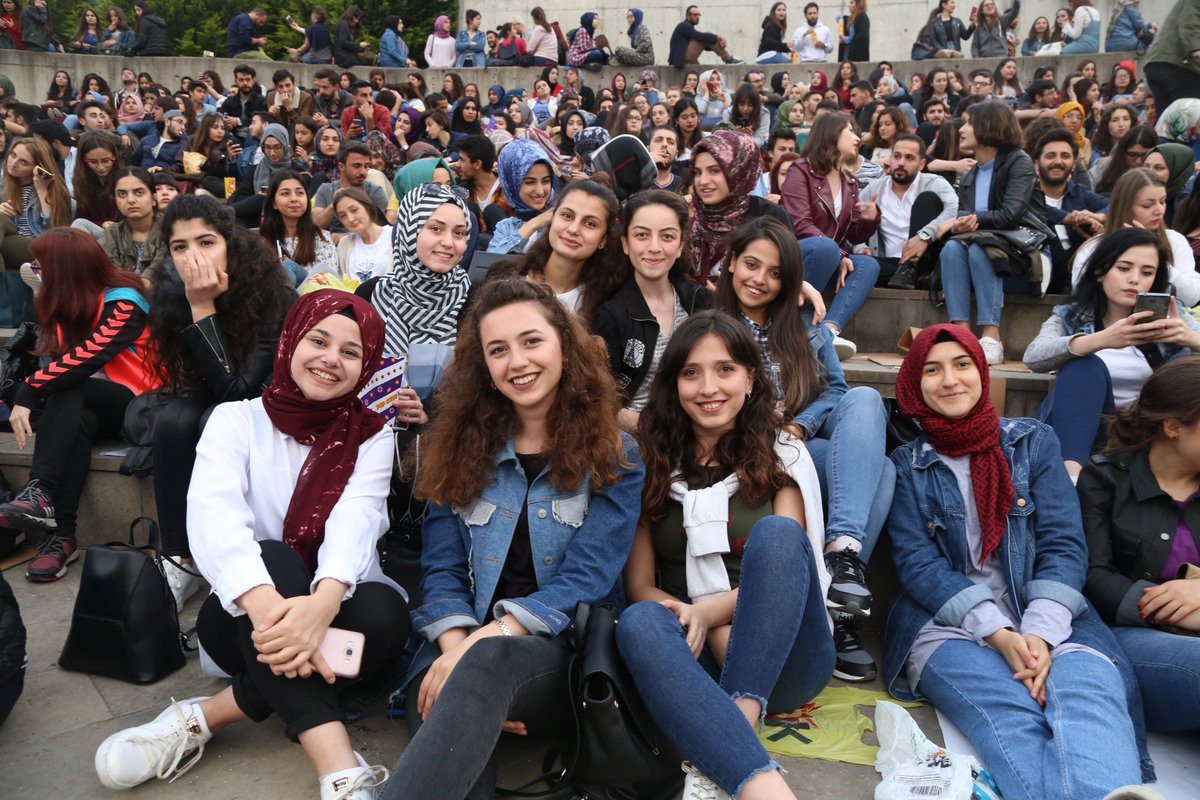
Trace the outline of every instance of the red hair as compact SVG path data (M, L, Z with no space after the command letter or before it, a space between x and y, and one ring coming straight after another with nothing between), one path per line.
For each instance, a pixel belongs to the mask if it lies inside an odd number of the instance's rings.
M32 241L30 248L42 270L42 285L36 305L43 338L38 349L42 353L61 354L83 340L96 323L100 296L107 288L120 287L133 288L145 294L145 283L134 273L116 268L94 237L78 229L60 227L48 230Z

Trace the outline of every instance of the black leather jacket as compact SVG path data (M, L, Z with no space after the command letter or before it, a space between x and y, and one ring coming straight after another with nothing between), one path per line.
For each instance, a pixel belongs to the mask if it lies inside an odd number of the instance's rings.
M975 207L975 186L980 167L977 163L962 178L959 185L959 217L977 213L979 230L1010 230L1025 226L1052 236L1045 220L1045 206L1044 197L1038 187L1036 173L1031 159L1022 149L1013 148L999 151L994 161L995 165L989 191L988 210L977 211Z
M1110 625L1145 626L1137 607L1144 589L1159 583L1159 576L1171 548L1180 514L1176 501L1161 489L1149 466L1147 451L1106 453L1094 456L1081 474L1077 484L1089 553L1088 568L1084 593ZM1200 498L1193 498L1184 509L1184 520L1200 547Z

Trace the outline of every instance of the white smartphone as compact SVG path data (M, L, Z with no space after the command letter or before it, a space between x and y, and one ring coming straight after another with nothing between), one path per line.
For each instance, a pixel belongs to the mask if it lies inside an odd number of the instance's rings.
M336 677L357 678L361 669L361 661L366 638L363 633L330 627L326 632L319 650L331 668Z

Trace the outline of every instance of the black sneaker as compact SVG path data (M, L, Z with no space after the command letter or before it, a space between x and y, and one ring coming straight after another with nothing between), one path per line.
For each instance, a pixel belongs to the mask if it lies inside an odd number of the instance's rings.
M887 285L889 289L904 289L909 290L916 289L918 276L916 266L910 262L899 265L897 270L890 279Z
M0 526L14 528L25 531L41 531L52 530L57 527L54 510L50 496L41 486L37 478L29 481L23 490L11 501L0 505Z
M824 555L826 567L832 579L828 594L827 605L832 609L863 616L869 616L872 596L870 591L866 586L866 566L855 552L849 549L829 552Z
M854 618L848 614L833 614L834 624L833 635L836 653L834 676L845 681L856 682L874 679L877 673L875 661L863 647L853 626Z

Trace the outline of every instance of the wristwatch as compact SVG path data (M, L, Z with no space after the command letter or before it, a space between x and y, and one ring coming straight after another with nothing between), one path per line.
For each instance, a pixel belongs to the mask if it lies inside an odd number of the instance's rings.
M921 230L918 234L918 236L922 241L929 242L931 241L933 237L931 233L925 230Z

